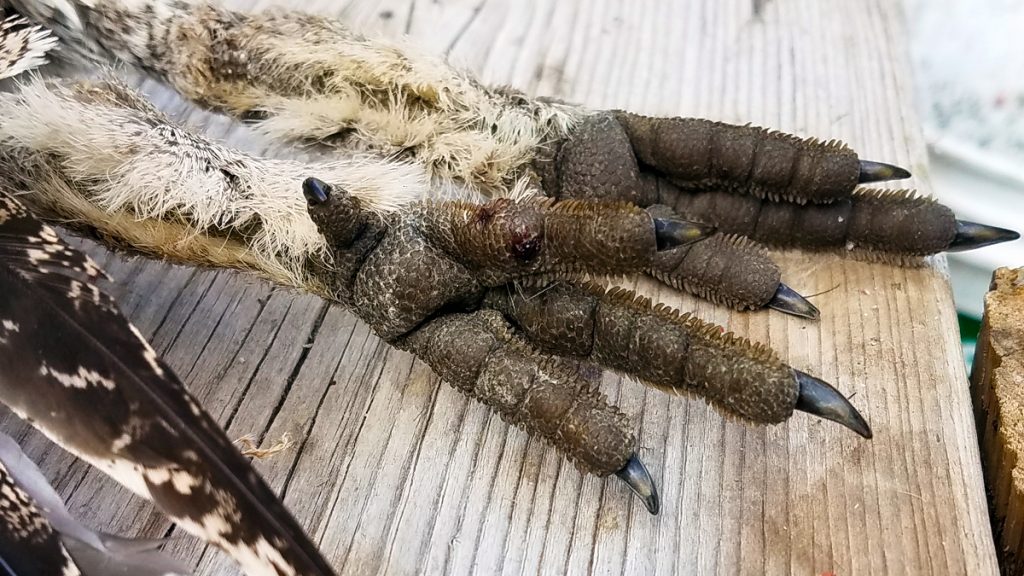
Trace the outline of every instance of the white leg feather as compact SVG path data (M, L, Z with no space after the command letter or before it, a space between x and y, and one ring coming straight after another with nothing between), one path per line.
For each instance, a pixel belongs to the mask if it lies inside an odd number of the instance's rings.
M70 224L83 223L141 252L193 264L249 269L280 282L323 293L322 286L312 286L306 272L309 258L327 258L326 243L308 216L300 185L310 175L338 183L373 209L386 213L427 194L427 176L417 165L365 155L318 164L259 158L224 147L175 125L130 89L114 81L89 84L65 84L32 80L15 93L0 95L0 147L11 174L25 174L36 194L23 200L53 218Z

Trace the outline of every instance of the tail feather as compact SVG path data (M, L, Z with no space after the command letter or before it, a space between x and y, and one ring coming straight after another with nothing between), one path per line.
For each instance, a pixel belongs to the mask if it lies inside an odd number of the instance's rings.
M189 571L183 564L156 550L165 540L135 540L99 533L84 526L68 512L62 500L36 466L9 436L0 433L0 473L8 489L0 491L0 496L5 502L4 509L20 508L21 513L15 517L32 519L24 524L36 526L36 537L0 545L8 564L17 566L28 573L81 574L85 576L143 576L188 575ZM61 571L49 572L49 563L61 563ZM12 498L20 492L21 498Z
M76 539L64 536L62 541L84 576L150 576L187 575L191 573L184 565L156 549L162 542L155 544L150 543L147 547L138 546L120 550L111 548L99 549Z
M14 198L17 190L5 185L0 197L0 302L0 400L58 444L97 467L139 495L146 497L186 530L222 548L250 574L334 574L329 566L279 499L171 371L95 282L105 275L89 257L69 246ZM78 530L64 545L79 549L78 543L103 542L104 538Z
M0 457L0 574L12 576L33 576L39 574L60 574L64 576L81 576L81 571L61 541L60 536L43 513L43 509L15 479L9 470L16 467Z

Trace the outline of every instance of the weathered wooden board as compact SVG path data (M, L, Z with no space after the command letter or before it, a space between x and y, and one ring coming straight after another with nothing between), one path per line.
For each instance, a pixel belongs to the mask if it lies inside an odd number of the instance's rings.
M984 317L971 375L971 385L982 452L982 461L992 512L1001 570L1006 575L1024 575L1024 509L1024 479L1021 468L1022 444L1022 395L1024 391L1024 269L999 268L995 271L985 302Z
M103 256L131 317L233 436L251 435L268 444L288 433L295 446L257 465L341 573L824 573L984 574L997 572L975 432L951 297L941 258L918 270L799 254L784 254L785 281L815 299L824 316L818 324L767 313L735 314L640 280L640 289L776 348L790 363L836 383L864 413L875 431L874 441L864 441L837 426L802 416L767 430L727 422L700 402L670 397L608 375L603 387L638 423L642 455L662 489L663 513L649 517L619 483L582 476L554 452L453 391L416 360L385 345L351 314L241 276ZM901 7L887 0L741 0L643 1L577 0L310 0L304 9L333 14L370 33L412 35L419 44L481 74L487 80L601 107L624 107L651 114L704 116L848 141L866 157L908 165L918 176L911 184L926 189L928 166L911 99ZM171 532L170 524L150 507L9 419L2 424L21 438L79 515L108 530L157 536ZM164 109L238 146L261 152L257 139L229 121L190 109L154 82L143 86ZM184 535L170 547L196 564L198 574L234 574L225 558ZM235 7L261 8L244 0Z

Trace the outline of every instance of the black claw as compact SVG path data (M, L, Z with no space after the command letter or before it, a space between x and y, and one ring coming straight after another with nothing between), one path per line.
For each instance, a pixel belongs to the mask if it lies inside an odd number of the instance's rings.
M633 455L626 464L616 475L625 482L630 489L642 501L649 513L656 516L660 509L660 504L657 489L651 477L646 468L636 455Z
M905 179L911 177L911 173L905 169L894 165L866 160L860 160L859 183L868 183L892 180Z
M829 384L823 381L798 370L794 370L799 387L796 409L805 412L842 424L863 437L870 439L872 435L871 429L861 415L841 393Z
M786 285L787 284L780 283L776 293L768 303L768 307L788 314L809 319L816 320L820 318L820 313L818 309L801 295Z
M702 240L714 233L715 227L710 225L673 218L654 218L657 246L659 251L665 250Z
M1019 239L1020 233L1010 230L966 221L956 220L956 234L947 251L956 252L968 250Z
M318 205L327 201L329 197L329 185L322 181L314 177L310 177L302 182L303 193L309 205Z

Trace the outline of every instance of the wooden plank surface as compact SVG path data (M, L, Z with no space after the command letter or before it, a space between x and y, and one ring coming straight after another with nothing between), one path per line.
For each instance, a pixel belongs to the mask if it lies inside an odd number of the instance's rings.
M972 368L971 385L977 424L981 442L983 468L992 511L1001 571L1004 575L1018 576L1024 573L1024 477L1022 456L1024 452L1024 349L1024 269L999 268L995 271L984 304L984 317Z
M640 452L662 490L662 513L649 517L619 482L583 477L546 445L530 439L438 380L425 365L385 345L350 313L245 277L112 257L93 247L114 277L127 312L230 434L273 444L287 433L294 446L256 465L342 573L603 573L989 574L997 572L975 432L951 297L941 258L918 270L793 253L780 255L786 282L813 298L824 314L819 324L768 313L734 314L642 280L637 288L776 348L791 364L831 381L850 396L874 428L875 440L865 441L837 426L799 415L786 424L766 429L727 422L699 401L670 397L608 374L602 387L634 419L640 431ZM310 0L305 9L338 16L367 32L392 36L408 33L425 49L446 55L488 80L599 107L622 107L651 114L704 116L726 121L755 123L805 135L845 139L866 157L900 163L918 175L910 184L928 191L926 156L912 102L900 4L886 0L738 0L644 1L578 0ZM103 529L150 536L180 535L151 507L9 418L2 425L21 439L77 513ZM246 129L184 105L166 89L148 81L142 86L164 110L239 147L268 152ZM199 574L235 574L223 556L182 535L170 548L195 563ZM271 3L235 0L234 7L256 10Z

